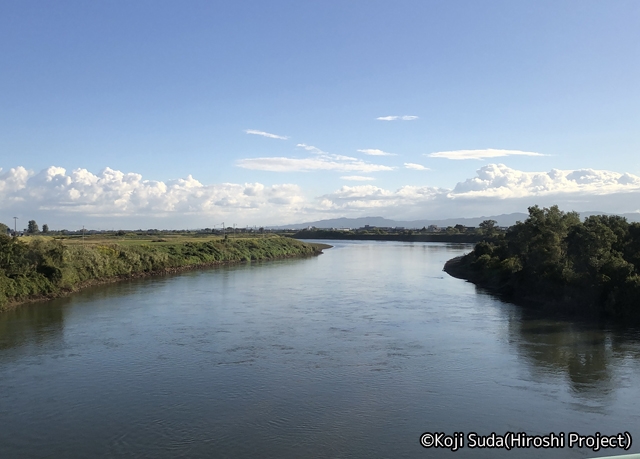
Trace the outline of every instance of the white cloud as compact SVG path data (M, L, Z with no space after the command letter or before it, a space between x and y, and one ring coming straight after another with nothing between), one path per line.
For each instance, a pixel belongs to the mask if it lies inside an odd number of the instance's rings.
M460 182L452 189L435 188L426 186L404 186L394 191L371 185L344 186L334 192L321 196L319 200L321 208L342 215L365 216L375 209L376 214L392 218L397 215L403 219L436 218L487 215L526 211L527 207L536 204L547 206L558 204L565 210L600 210L610 212L626 212L635 209L623 203L635 202L640 194L640 177L628 174L588 169L542 172L525 172L512 169L500 164L491 164L478 169L476 177Z
M430 170L430 169L422 165L414 163L404 163L404 167L408 169L424 171Z
M25 168L20 166L20 167L10 169L10 170L0 175L0 196L19 190L25 187L29 176L29 172ZM2 172L2 168L0 168L0 172Z
M384 116L375 118L378 120L389 121L401 120L408 121L418 119L418 116L410 115L399 116L393 115L395 116Z
M236 164L240 167L247 169L280 172L306 171L319 170L346 172L362 172L367 173L379 171L390 171L395 168L387 166L372 164L353 158L335 155L310 158L305 158L269 157L244 159L238 160Z
M378 149L360 149L356 151L372 156L395 156L397 155L393 153L389 153Z
M451 159L452 160L461 160L472 159L481 160L487 158L492 158L510 156L548 156L543 154L534 152L528 152L516 150L484 149L480 149L478 150L462 150L437 152L426 155L430 157Z
M144 180L141 174L126 173L108 168L97 174L81 168L70 171L52 166L38 173L19 167L0 172L0 217L6 220L15 215L22 221L33 219L56 228L91 225L93 221L106 221L109 228L135 221L135 227L194 227L197 220L210 227L215 222L229 221L241 224L276 224L305 221L328 217L382 215L388 218L410 219L489 215L521 211L534 204L545 206L557 204L564 210L599 210L607 212L627 212L635 210L640 198L640 177L631 174L589 169L565 170L554 169L548 172L529 172L513 169L501 164L489 164L478 169L476 176L459 182L451 189L422 186L403 186L394 190L368 184L348 186L310 200L299 185L289 183L268 186L260 183L226 183L206 185L191 176L167 181ZM303 170L387 170L391 168L354 160L337 160L322 155L304 159L280 158L258 158L246 161L245 167L280 171ZM373 177L345 174L342 180L369 181Z
M372 177L366 176L353 175L351 176L341 176L340 178L344 180L355 181L369 181L376 180Z
M562 170L554 169L548 172L525 172L513 169L501 164L491 164L478 169L476 177L468 179L457 184L450 194L451 197L491 197L503 199L536 196L570 194L591 195L602 195L640 190L640 177L631 174L589 169L569 170Z
M239 159L236 163L237 166L247 169L277 172L288 172L321 170L345 172L362 172L367 173L379 171L390 171L396 168L387 166L368 163L357 158L341 155L330 154L314 146L301 143L295 146L302 148L314 154L314 156L307 158L267 157Z
M290 137L286 136L282 136L262 131L255 130L251 129L248 129L244 131L248 134L257 135L269 138L277 139L286 140Z
M293 184L281 184L268 186L258 183L204 185L190 175L184 178L163 182L143 179L140 174L126 173L108 168L96 175L84 169L77 169L69 173L64 168L50 167L36 174L19 167L0 175L0 209L10 209L29 215L47 213L61 219L63 215L81 215L85 217L140 217L149 218L168 217L172 215L231 216L239 221L257 218L290 217L303 209L305 201L300 186Z
M431 187L404 186L395 191L388 190L372 185L361 185L357 186L344 186L332 193L320 197L323 208L337 212L345 212L368 211L375 209L382 212L397 213L399 208L412 209L433 203L434 200L443 195L448 191Z
M327 153L326 157L328 158L337 160L342 161L359 161L358 158L351 157L342 155L328 155Z
M303 143L300 143L295 146L300 147L306 150L316 154L328 154L315 146L307 145Z

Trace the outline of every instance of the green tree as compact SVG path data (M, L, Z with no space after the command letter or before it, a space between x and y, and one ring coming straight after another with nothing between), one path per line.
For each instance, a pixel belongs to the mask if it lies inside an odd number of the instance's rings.
M486 236L465 259L465 263L476 273L472 275L480 283L515 297L548 300L553 304L572 304L571 308L586 310L599 307L602 313L620 318L635 316L640 317L640 230L640 224L627 222L625 218L617 216L591 216L582 222L576 212L561 212L556 205L546 209L534 206L529 208L529 216L525 222L518 222L503 235ZM495 224L481 224L481 231L492 228Z
M479 224L479 228L480 228L482 234L489 236L493 236L497 231L497 221L493 220L489 219L491 220L485 220Z
M47 233L49 232L49 228L47 224L43 224L42 231L43 233Z
M0 234L5 235L8 233L9 229L10 228L6 225L2 223L0 223Z
M39 232L39 228L35 220L30 220L28 223L28 224L27 232L30 234L34 234Z
M518 222L507 234L510 253L519 255L528 274L540 279L561 280L567 267L566 253L567 249L567 236L571 229L581 224L579 216L575 211L566 213L559 210L558 206L540 209L537 205L529 208L529 218L523 223Z

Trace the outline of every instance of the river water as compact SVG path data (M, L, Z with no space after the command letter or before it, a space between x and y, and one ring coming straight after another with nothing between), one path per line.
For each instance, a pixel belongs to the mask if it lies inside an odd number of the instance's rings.
M457 451L422 448L419 441L422 432L497 434L525 432L529 435L576 432L582 435L629 433L635 441L628 453L640 452L640 332L542 317L496 298L441 271L445 261L469 250L469 246L426 243L331 241L336 246L318 257L232 266L91 288L66 298L22 307L0 316L0 458L101 458L124 457L173 458L301 458L305 457L352 458L598 457L625 453L620 449L593 451L587 448L492 450L465 447Z

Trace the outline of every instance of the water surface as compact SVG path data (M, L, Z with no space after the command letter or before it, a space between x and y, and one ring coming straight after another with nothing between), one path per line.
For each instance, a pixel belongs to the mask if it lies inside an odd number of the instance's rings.
M497 433L524 431L532 435L576 431L583 434L630 432L636 440L630 452L640 452L640 332L541 317L488 295L473 285L441 272L445 261L468 250L468 246L427 243L331 241L336 246L318 257L241 265L101 286L62 299L26 306L0 316L0 458L216 457L245 458L263 457L406 458L431 457L595 457L622 453L618 449L594 453L587 449L490 451L463 449L456 452L422 449L418 438L423 431Z

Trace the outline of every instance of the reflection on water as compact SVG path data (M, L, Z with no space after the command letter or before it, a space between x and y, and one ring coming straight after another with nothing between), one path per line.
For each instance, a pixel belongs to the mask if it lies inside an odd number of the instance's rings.
M584 393L588 397L602 397L610 394L613 387L610 367L613 356L610 343L604 330L584 329L578 325L548 321L544 319L509 321L510 332L513 336L513 341L521 354L527 358L532 365L532 370L541 373L558 373L566 376L572 388L577 394Z
M31 305L0 313L0 359L9 355L8 350L18 351L22 348L34 347L56 347L61 345L63 326L63 312L62 305L69 299L62 299L54 301L49 307L30 307Z
M504 302L441 271L445 261L466 251L470 246L430 243L330 242L336 246L317 258L235 266L97 287L60 300L27 306L0 316L0 457L395 457L540 457L539 450L497 451L464 449L455 453L421 449L417 440L423 431L498 433L506 431L612 433L628 430L640 441L640 358L640 337L637 330L622 330L549 318ZM544 457L591 457L597 455L586 449L544 451Z
M516 308L508 316L509 342L529 364L532 374L539 378L558 376L564 377L576 395L592 400L599 400L604 407L609 397L613 395L618 387L618 382L615 377L615 371L629 359L637 359L640 355L640 333L634 329L622 329L618 327L592 321L568 320L553 318L526 308Z

